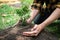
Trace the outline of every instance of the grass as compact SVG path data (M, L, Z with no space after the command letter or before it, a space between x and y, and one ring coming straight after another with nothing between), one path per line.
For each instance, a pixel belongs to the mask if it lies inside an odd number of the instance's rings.
M30 4L30 1L28 2L28 0L25 1L24 2L22 2L22 7L20 7L19 9L16 9L14 7L11 7L12 6L6 5L5 3L4 5L0 6L0 30L3 30L3 29L9 28L9 27L13 26L17 21L20 20L20 19L23 20L23 24L27 18L29 17L29 13L30 13L29 6L28 4ZM26 4L27 1L28 3ZM26 5L25 4L26 4ZM28 15L27 14L28 14Z
M2 30L12 26L13 25L18 21L20 17L19 17L17 13L16 15L16 12L14 8L4 4L5 5L0 6L0 30Z
M30 11L29 8L29 4L32 2L29 0L23 0L21 1L22 7L18 8L20 9L16 9L13 7L9 6L5 4L1 6L0 7L0 30L2 30L10 27L14 25L18 20L22 19L24 24L25 21L27 17L28 19ZM27 16L27 14L28 14L28 15Z
M58 20L54 22L47 27L46 28L48 31L54 34L60 38L60 20Z

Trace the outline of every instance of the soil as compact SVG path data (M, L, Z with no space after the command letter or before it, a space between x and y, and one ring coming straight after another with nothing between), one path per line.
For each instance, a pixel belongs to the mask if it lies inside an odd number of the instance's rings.
M30 29L35 25L29 24L31 25L25 25L27 26L20 25L23 23L19 22L18 24L13 27L11 27L7 29L0 31L0 40L58 40L58 36L57 38L54 34L49 33L48 31L44 30L36 37L27 37L22 35L22 32L26 31L30 31Z

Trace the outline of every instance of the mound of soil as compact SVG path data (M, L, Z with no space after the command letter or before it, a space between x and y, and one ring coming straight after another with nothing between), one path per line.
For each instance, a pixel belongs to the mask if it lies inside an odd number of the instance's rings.
M58 38L54 35L50 33L49 32L44 30L36 37L27 37L22 35L22 32L26 31L30 31L30 29L35 25L29 24L31 25L27 25L25 26L21 25L21 22L18 23L18 24L13 27L9 28L5 30L0 31L0 40L58 40Z

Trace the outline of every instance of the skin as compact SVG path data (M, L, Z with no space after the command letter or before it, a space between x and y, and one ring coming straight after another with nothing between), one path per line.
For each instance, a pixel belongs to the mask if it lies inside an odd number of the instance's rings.
M36 36L47 26L53 22L60 17L60 8L56 8L52 13L45 21L38 25L36 25L32 28L30 32L23 32L23 35L28 36ZM38 13L39 11L35 9L33 10L32 11L31 16L28 20L27 18L27 23L31 23L32 21Z

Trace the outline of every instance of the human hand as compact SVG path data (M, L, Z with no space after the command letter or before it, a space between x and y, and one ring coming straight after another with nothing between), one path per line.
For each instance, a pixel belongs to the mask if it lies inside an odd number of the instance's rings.
M31 18L30 18L25 21L29 24L32 22Z
M42 29L42 27L38 25L36 25L30 30L32 31L27 32L23 32L23 35L28 36L37 36L40 32Z

